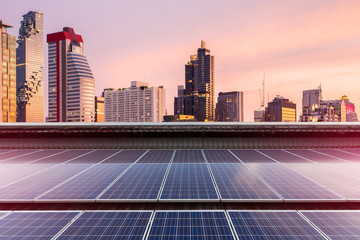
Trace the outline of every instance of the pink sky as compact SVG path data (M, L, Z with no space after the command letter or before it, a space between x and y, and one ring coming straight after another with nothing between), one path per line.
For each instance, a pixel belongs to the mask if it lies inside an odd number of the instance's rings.
M215 57L215 84L216 92L237 90L245 92L245 121L253 121L253 112L260 104L258 89L260 88L264 72L266 76L266 92L269 92L270 101L277 93L297 103L298 113L301 109L302 90L313 89L321 83L325 99L338 99L345 94L360 108L360 98L358 94L360 87L360 0L318 0L286 1L278 0L259 1L255 0L215 1L211 0L155 1L78 0L74 1L22 0L1 2L0 17L4 23L15 26L9 32L17 36L22 14L30 10L41 10L45 15L45 34L60 31L65 26L73 27L77 33L82 35L85 43L85 53L91 66L96 82L96 94L100 95L103 89L110 87L117 88L130 86L130 80L145 80L154 86L162 85L166 88L168 113L173 114L173 99L176 95L177 85L184 84L184 65L200 45L200 40L206 40L207 46Z

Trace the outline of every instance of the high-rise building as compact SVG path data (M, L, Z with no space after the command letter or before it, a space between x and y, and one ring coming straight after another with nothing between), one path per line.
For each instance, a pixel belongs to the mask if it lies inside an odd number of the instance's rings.
M182 96L178 96L175 100L174 113L182 112L182 114L189 115L193 115L197 121L215 121L215 88L214 65L214 56L210 55L210 50L206 48L206 44L205 41L201 41L201 48L199 48L196 55L191 55L190 60L185 66L185 88Z
M276 96L273 100L273 101L268 103L268 107L266 107L265 112L265 121L268 122L296 122L296 104L281 96Z
M104 122L104 98L103 96L99 97L100 96L95 96L95 122Z
M95 96L95 81L88 63L87 59L84 54L84 43L81 35L76 34L72 28L64 27L63 31L47 35L48 49L49 73L49 111L48 122L95 122L95 106L94 102Z
M303 91L302 106L303 110L305 108L312 108L313 105L315 105L319 106L322 99L322 92L321 85L318 89L306 90Z
M174 115L184 115L185 105L184 107L185 96L184 92L185 90L183 85L179 85L178 88L178 94L176 98L175 96L174 103ZM189 115L194 115L192 114L191 114Z
M43 20L43 13L31 11L24 15L23 14L23 19L19 30L18 45L16 52L17 58L17 65L16 69L17 73L17 122L44 122L44 86L42 70L44 66L44 43Z
M232 122L243 122L244 120L244 109L243 92L238 91L235 91L231 92L220 92L218 97L218 101L216 105L216 121L225 122L227 121Z
M0 112L0 122L16 122L16 37L8 34L7 31L8 28L12 28L12 26L4 24L0 21L0 74L1 86L0 97L1 103Z
M254 110L254 122L265 122L265 107L262 107L256 110Z
M137 81L131 81L131 87L127 88L113 89L108 89L104 91L105 113L105 122L162 122L165 114L165 90L162 86L156 87L150 87L148 83Z

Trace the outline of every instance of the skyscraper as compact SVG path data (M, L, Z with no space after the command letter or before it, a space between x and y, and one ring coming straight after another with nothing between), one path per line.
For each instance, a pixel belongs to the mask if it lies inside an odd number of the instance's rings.
M94 122L95 118L95 106L94 102L95 96L95 81L88 63L87 59L84 54L84 43L81 35L75 34L73 28L65 27L62 32L53 33L47 35L48 49L49 73L49 111L48 122Z
M313 104L314 105L318 105L319 106L322 99L322 92L321 85L318 89L306 90L303 91L302 106L303 110L305 108L311 108Z
M296 122L296 104L283 97L279 96L276 96L273 100L273 101L268 103L268 107L266 107L265 112L265 118L266 122Z
M1 86L0 97L1 103L0 110L0 122L16 122L16 37L11 35L7 34L7 29L13 27L5 24L4 25L0 19L0 74Z
M175 114L182 111L180 108L183 108L183 115L194 115L196 120L201 121L215 121L215 90L214 67L214 56L210 55L210 50L206 49L206 45L205 41L201 41L201 48L199 48L196 55L191 55L190 60L185 66L185 84L184 95L175 98L175 108L174 110Z
M156 87L150 87L148 83L137 81L131 81L131 87L127 88L111 89L104 90L105 114L105 122L162 122L165 114L165 90L162 86Z
M238 91L235 91L231 92L220 92L218 97L218 101L216 105L216 121L225 122L223 121L236 122L243 122L244 120L244 111L243 92Z
M103 96L99 97L100 96L95 96L95 122L104 122L104 98Z
M17 122L44 122L44 86L42 70L44 66L44 43L43 20L43 13L31 11L26 14L23 17L19 31L18 43L18 47L16 51L17 57L17 68L16 66L17 74Z

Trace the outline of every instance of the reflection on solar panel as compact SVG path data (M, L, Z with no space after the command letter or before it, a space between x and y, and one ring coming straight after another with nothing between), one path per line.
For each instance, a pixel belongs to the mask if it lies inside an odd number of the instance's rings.
M325 239L323 236L295 211L234 211L230 210L228 213L237 235L239 239L303 239Z
M349 152L350 153L355 154L360 157L360 149L341 149L341 151Z
M205 163L201 150L177 150L175 154L175 156L173 160L173 163Z
M343 174L349 176L353 178L360 179L360 162L358 163L351 163L353 164L345 163L327 164L327 166L331 169Z
M349 200L360 200L360 180L348 176L340 173L334 170L330 169L329 164L287 164L288 167L293 170L300 173L306 177L323 186L335 192L341 196ZM331 164L336 168L338 164Z
M102 163L132 163L134 162L146 152L146 150L124 150L113 156L109 158L105 161Z
M241 164L211 164L211 170L214 176L216 183L221 195L221 199L230 201L232 200L251 199L258 200L265 199L269 200L272 199L282 201L276 194L248 169L245 165Z
M19 150L11 152L0 154L0 161L3 160L12 159L10 158L18 157L22 155L27 155L27 154L39 151L38 149L34 150L26 149L22 150Z
M227 150L204 150L204 153L209 163L241 163L236 157Z
M17 151L18 150L13 149L15 150L7 149L0 149L0 155L6 153Z
M3 188L0 188L0 199L32 199L61 183L71 177L89 167L89 165L59 165L54 167L18 182Z
M282 150L259 150L259 151L276 160L279 162L288 163L286 162L293 163L297 163L295 162L304 163L309 163L309 161L305 159L287 152Z
M70 161L66 163L73 164L78 164L78 163L82 164L86 164L97 163L101 161L118 152L118 150L96 150L92 152L83 156L77 158L71 161Z
M43 158L50 157L53 155L59 154L60 153L65 151L67 150L41 150L37 152L35 152L21 156L16 157L11 159L2 161L1 163L10 164L20 164L27 163L38 160Z
M197 239L235 239L231 230L224 211L156 211L155 216L152 222L147 239Z
M276 161L274 161L260 153L254 150L231 150L240 160L246 163L273 163Z
M348 153L344 151L340 151L335 149L316 149L317 152L324 153L330 155L346 160L356 162L360 162L360 156L358 156L354 154Z
M258 164L254 163L252 164L248 164L251 168L285 199L291 199L295 200L304 199L328 199L338 200L341 198L322 187L308 179L287 168L281 164Z
M93 150L68 150L70 151L63 152L54 156L53 156L46 158L34 162L32 163L39 164L58 164L63 163L72 159L82 156L82 155L90 153Z
M334 157L325 155L317 152L305 149L296 149L292 150L285 150L287 151L305 158L316 162L345 162Z
M94 166L88 170L75 177L54 189L46 194L41 196L40 199L94 199L114 180L131 164L109 164L103 165L99 164Z
M173 154L174 150L150 150L136 163L169 163Z
M82 239L143 239L147 227L149 223L152 211L109 211L105 212L99 211L86 211L78 218L57 238L55 239L65 239L67 240Z
M161 196L160 200L169 200L174 199L189 200L193 199L194 200L198 199L207 200L218 200L218 197L210 175L208 168L206 164L172 164L165 183Z
M35 212L30 211L26 212L14 212L4 218L0 219L0 238L3 239L45 239L50 239L54 236L74 218L79 212L72 211L72 212L67 211L57 212L48 211L44 212Z
M0 211L0 219L9 214L10 213L12 212Z
M313 223L322 231L333 240L356 239L360 239L360 211L301 211L301 213Z
M99 198L102 199L117 199L156 200L158 196L168 165L169 164L147 164L135 164L123 175Z

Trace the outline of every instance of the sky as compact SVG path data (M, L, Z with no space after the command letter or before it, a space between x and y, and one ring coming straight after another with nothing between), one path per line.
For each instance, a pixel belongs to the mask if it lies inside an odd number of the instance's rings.
M180 1L156 0L105 0L101 1L89 0L63 1L47 0L0 0L0 20L15 27L7 32L17 36L23 14L35 9L44 13L44 27L45 34L61 31L64 26L73 27L76 33L83 36L85 47L85 53L95 78L96 95L100 95L104 88L116 88L129 87L131 81L146 81L152 86L163 86L166 90L166 102L168 114L173 114L173 104L177 91L177 86L185 83L185 65L191 54L195 54L200 45L201 40L205 40L208 48L215 57L215 79L216 99L218 92L237 91L244 91L245 121L253 122L253 111L260 106L259 89L265 74L266 103L277 95L285 97L296 103L298 115L301 111L302 91L315 88L321 84L324 99L340 99L342 95L347 95L360 109L360 27L360 0L302 0L294 1L272 0L263 1L259 0L184 0ZM44 79L47 82L47 64L45 64Z

